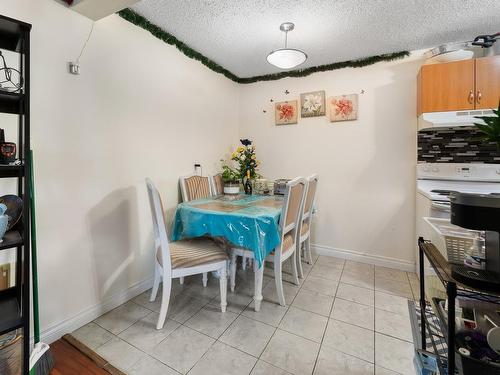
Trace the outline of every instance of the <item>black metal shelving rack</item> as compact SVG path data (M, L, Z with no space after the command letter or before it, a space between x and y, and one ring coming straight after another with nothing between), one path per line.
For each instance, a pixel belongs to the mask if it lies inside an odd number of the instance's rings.
M29 374L30 332L30 248L29 173L29 162L28 153L30 149L30 38L31 24L0 15L0 49L10 51L19 54L19 69L24 82L22 90L17 93L4 92L0 91L0 112L18 116L18 157L21 161L21 165L0 165L0 178L15 178L17 182L17 195L23 199L23 208L22 219L11 231L7 232L2 243L0 243L0 252L9 249L16 249L16 282L13 287L0 291L0 335L21 328L23 333L22 347L22 374Z
M430 352L436 356L440 374L448 374L463 373L463 359L456 353L455 334L456 329L455 322L456 297L464 297L470 300L477 300L496 304L500 304L500 292L485 291L469 287L454 279L451 272L451 266L435 246L430 242L420 237L418 241L419 251L419 259L420 299L419 306L411 306L413 331L418 327L417 342L423 351L427 351L430 342ZM425 299L425 292L424 257L428 260L438 278L446 290L448 309L446 315L443 309L437 308L435 313L431 306ZM495 370L492 366L489 373L494 374L500 373L500 368L495 365ZM434 305L438 306L440 300L433 298ZM415 317L415 311L419 312L419 318Z
M426 355L435 356L437 363L439 375L448 375L447 355L448 347L447 340L443 332L442 323L438 321L438 317L433 313L432 308L428 303L423 311L421 308L420 304L415 301L408 301L412 331L414 340L415 350ZM426 334L423 338L421 334L422 329L425 329Z

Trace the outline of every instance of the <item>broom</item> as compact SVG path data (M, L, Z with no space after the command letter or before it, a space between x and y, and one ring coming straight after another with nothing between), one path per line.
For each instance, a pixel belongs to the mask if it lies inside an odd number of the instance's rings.
M30 180L29 187L31 218L31 238L32 260L33 290L33 308L34 330L34 347L30 357L30 375L48 375L54 366L54 360L48 344L40 342L39 309L38 290L36 246L36 231L35 208L34 176L33 169L33 151L29 150L29 166Z

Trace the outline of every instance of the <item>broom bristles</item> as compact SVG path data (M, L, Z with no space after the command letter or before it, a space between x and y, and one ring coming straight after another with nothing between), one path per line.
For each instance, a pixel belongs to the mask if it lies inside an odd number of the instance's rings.
M49 375L54 366L54 360L51 352L47 350L47 352L43 354L43 355L35 365L33 369L34 373L33 375Z
M36 362L30 364L30 375L49 375L54 366L54 359L50 351L50 347L44 343L37 343L31 355L30 362Z

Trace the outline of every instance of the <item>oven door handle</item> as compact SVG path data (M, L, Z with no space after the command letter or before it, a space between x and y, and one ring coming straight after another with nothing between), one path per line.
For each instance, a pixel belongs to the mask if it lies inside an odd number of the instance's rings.
M431 207L433 209L446 212L451 212L451 205L450 203L438 202L432 202Z

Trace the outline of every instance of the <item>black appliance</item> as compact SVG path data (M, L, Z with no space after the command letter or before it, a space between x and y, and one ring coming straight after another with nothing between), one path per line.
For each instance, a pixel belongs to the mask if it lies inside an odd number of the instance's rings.
M276 179L274 183L274 195L284 195L286 190L286 186L290 179Z
M14 162L16 159L16 144L12 142L6 142L5 140L4 129L0 129L0 164L8 164Z
M458 281L475 288L492 291L496 291L500 290L500 198L499 194L477 194L453 192L450 194L451 210L451 223L467 229L485 231L486 270L471 269L463 265L456 265L452 267L452 276Z

